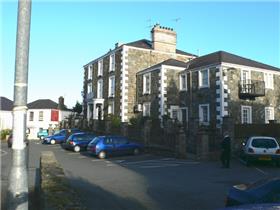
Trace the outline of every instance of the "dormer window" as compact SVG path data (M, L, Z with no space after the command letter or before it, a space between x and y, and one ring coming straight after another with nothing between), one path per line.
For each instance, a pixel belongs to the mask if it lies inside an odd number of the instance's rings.
M110 71L115 71L115 54L111 54L110 57L110 62L109 71L112 72Z
M103 74L103 60L102 59L98 61L98 76L102 76Z

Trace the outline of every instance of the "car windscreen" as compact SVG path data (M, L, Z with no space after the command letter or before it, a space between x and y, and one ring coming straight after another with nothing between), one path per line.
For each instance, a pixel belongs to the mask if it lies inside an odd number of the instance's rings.
M93 139L89 144L90 145L96 145L100 140L101 139L97 137Z
M263 138L259 138L257 139L253 139L252 144L253 147L258 148L276 148L277 146L276 141L273 139Z

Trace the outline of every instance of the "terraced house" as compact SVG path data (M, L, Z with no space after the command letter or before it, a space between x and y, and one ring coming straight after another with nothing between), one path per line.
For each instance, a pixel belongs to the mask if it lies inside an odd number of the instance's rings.
M83 91L84 113L88 120L93 119L103 119L105 115L112 114L116 116L119 116L122 122L127 122L130 117L134 116L134 107L136 104L136 73L161 62L171 58L186 62L196 57L195 55L176 49L177 37L176 32L170 28L162 27L157 24L151 29L151 40L144 39L125 44L116 44L114 49L84 65L84 84Z
M184 123L190 120L194 121L198 121L200 125L209 126L220 128L223 122L224 117L231 117L236 124L244 123L267 123L271 120L280 121L280 69L229 53L223 51L220 51L196 58L186 63L172 59L167 60L159 64L141 71L137 75L137 103L143 106L143 116L157 116L161 119L165 114Z

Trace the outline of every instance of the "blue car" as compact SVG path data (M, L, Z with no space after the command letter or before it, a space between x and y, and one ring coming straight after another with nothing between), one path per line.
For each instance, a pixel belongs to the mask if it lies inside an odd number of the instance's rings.
M91 133L90 133L80 132L82 133L77 133L70 135L66 141L63 145L64 148L67 149L73 150L75 152L79 152L86 149L90 141L96 137L96 135Z
M117 136L99 136L95 138L88 144L87 151L90 153L97 156L101 159L107 158L110 155L115 155L132 154L136 155L140 153L143 149L144 148L142 144L135 143L128 141L130 140L125 137Z
M72 129L63 129L59 131L53 135L49 136L43 138L42 143L43 144L54 144L61 143L65 142L66 138L70 135L74 133L81 132L79 129L74 128Z
M48 129L40 129L38 133L37 132L37 137L42 140L43 138L48 136L49 134L48 133Z
M279 203L280 205L280 178L269 178L271 179L267 179L261 180L255 183L247 185L244 184L238 185L233 186L230 190L228 194L226 202L226 206L234 206L247 204L268 203Z

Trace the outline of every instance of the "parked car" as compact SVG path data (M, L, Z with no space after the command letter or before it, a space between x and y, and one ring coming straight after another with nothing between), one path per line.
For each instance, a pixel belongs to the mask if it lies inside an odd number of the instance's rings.
M88 144L87 151L92 154L97 156L101 159L107 158L110 155L133 154L136 155L140 153L143 149L144 148L142 144L135 143L131 142L127 138L119 136L99 136L95 138Z
M42 140L43 138L48 136L48 129L40 129L38 133L37 131L37 137Z
M259 181L252 184L242 184L233 186L229 191L226 201L226 206L232 206L248 204L265 203L279 203L280 205L280 178L276 178L264 179Z
M80 152L82 150L86 150L87 147L89 143L92 139L96 137L96 135L91 133L80 132L82 133L77 133L70 135L66 141L63 145L65 149L69 149L74 151L75 152Z
M241 157L245 162L248 167L252 162L256 161L260 161L273 162L280 166L280 147L276 139L272 137L264 136L254 136L246 139L246 140L243 144L243 145L241 153Z
M61 143L65 142L66 138L68 138L68 136L74 133L82 132L78 129L74 128L72 129L63 129L57 132L53 135L49 136L43 138L42 143L43 144L54 144Z
M7 140L8 148L11 148L13 143L13 134L10 134ZM26 137L24 141L26 145L27 147L29 143L29 141L27 139L27 135L26 133Z
M234 206L227 207L219 209L216 210L278 210L280 206L280 204L278 203L265 203L263 204L249 204Z

